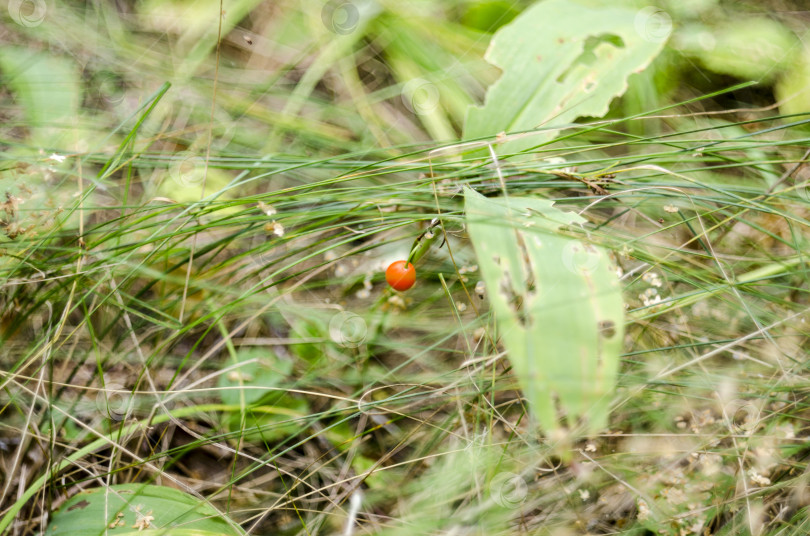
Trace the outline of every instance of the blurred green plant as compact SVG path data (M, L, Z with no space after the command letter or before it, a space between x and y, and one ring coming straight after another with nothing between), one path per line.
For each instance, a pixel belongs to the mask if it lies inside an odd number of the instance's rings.
M300 421L309 413L309 405L305 399L295 397L284 390L281 385L289 376L292 371L292 361L280 359L265 349L241 349L233 351L233 363L228 368L228 372L219 376L218 384L220 397L223 404L241 407L242 412L225 414L226 426L233 432L238 432L242 440L257 440L271 442L296 435L302 428Z
M142 535L146 536L171 533L183 536L240 536L246 534L238 525L229 520L205 501L170 487L145 484L121 484L100 488L92 488L81 491L64 503L60 509L54 512L45 534L47 536L70 536L78 534L101 534Z
M0 423L0 530L40 531L52 504L67 500L91 478L134 482L173 479L195 488L251 533L414 533L532 533L691 532L805 534L809 520L803 504L806 353L808 186L804 155L809 142L797 118L772 113L775 90L781 109L805 113L806 50L774 66L740 57L731 73L686 49L693 28L724 39L724 54L745 53L747 36L731 35L737 22L767 18L780 51L791 52L791 32L800 44L807 23L767 4L577 0L582 16L565 51L573 60L553 70L581 83L626 42L619 34L582 27L588 11L622 14L619 30L662 50L643 71L624 77L628 90L604 93L606 119L593 123L575 103L590 100L568 87L570 117L562 121L547 110L518 127L509 101L498 107L484 95L500 75L524 99L520 66L509 58L509 73L483 60L493 29L503 43L524 3L361 0L259 2L202 2L40 2L0 9L8 58L0 66L4 78L0 199ZM508 296L510 315L532 314L538 286L555 274L525 275L526 300L488 276L463 229L465 187L481 192L503 218L483 234L512 233L489 248L510 251L526 274L554 258L529 259L520 240L557 239L575 266L609 247L622 274L626 347L616 388L596 412L610 413L609 431L572 445L563 463L526 420L541 405L519 368L534 365L504 359L505 329L493 301ZM411 243L434 222L441 223L419 264L420 283L402 296L385 292L380 265L407 256ZM508 222L531 223L540 216L506 210L510 199L549 201L591 222L543 233ZM495 143L497 161L477 143L458 143L468 107L483 101L494 114L481 136ZM571 396L573 405L548 417L571 424L580 408L577 433L593 423L584 401ZM532 43L558 31L551 18L520 34ZM514 155L499 142L532 140L537 149ZM739 77L765 73L759 85L735 85ZM285 407L274 396L290 396L300 407ZM736 408L753 417L740 428ZM13 7L37 8L22 20ZM588 287L583 275L566 289ZM518 54L533 47L508 42ZM54 66L48 78L38 64Z

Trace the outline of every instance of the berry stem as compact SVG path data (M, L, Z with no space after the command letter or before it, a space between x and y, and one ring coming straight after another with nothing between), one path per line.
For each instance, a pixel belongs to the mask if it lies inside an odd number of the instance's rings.
M437 217L431 223L427 230L417 237L413 244L407 260L408 263L415 263L425 255L432 244L438 238L439 234L435 229L439 222Z

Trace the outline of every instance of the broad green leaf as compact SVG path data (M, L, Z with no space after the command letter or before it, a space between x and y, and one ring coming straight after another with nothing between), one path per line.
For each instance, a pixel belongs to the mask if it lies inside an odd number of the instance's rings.
M244 412L244 420L240 413L231 413L226 423L231 432L240 432L243 440L252 441L269 442L284 439L298 434L306 428L305 417L310 413L308 402L302 398L298 398L280 391L273 391L266 394L259 403L246 408Z
M515 18L519 13L514 4L505 0L492 0L475 3L468 6L462 17L462 23L466 26L484 32L491 33Z
M60 536L122 534L169 534L207 536L240 536L246 533L235 523L225 518L213 507L201 500L181 491L168 487L140 484L123 484L102 488L94 488L82 491L72 497L54 513L45 532L45 536Z
M568 427L573 428L579 418L584 418L588 432L592 433L606 426L611 393L614 389L623 339L623 304L619 282L605 250L560 233L561 226L577 227L587 222L580 216L555 209L552 201L534 198L487 198L468 188L465 192L465 209L468 232L475 249L489 300L497 322L500 338L532 411L542 427L552 436L561 429L556 409L558 404L566 415Z
M776 100L779 104L779 109L782 114L797 114L810 112L810 47L803 47L797 57L794 65L783 74L775 84L774 89ZM798 117L792 120L806 119L806 117Z
M466 139L549 126L561 126L583 116L599 117L607 113L611 100L626 90L628 76L644 69L661 50L670 28L657 22L656 12L618 7L587 6L571 0L548 0L535 4L495 34L485 59L503 70L501 78L489 88L483 107L469 107L463 132ZM529 137L506 143L499 151L504 153L522 150L554 138L559 131L549 130Z
M308 404L305 399L297 398L276 388L288 377L292 370L292 362L282 360L262 349L239 350L236 355L236 360L244 365L219 377L220 398L225 404L242 406L245 410L240 413L232 413L226 416L226 424L231 431L243 433L245 439L270 441L294 434L301 430L300 418L308 413Z
M291 373L292 367L291 361L278 359L275 355L264 349L240 349L236 354L236 361L243 365L219 377L220 396L224 404L235 405L249 405L258 401L268 393L268 388L276 387Z
M14 93L15 98L24 111L27 123L31 126L33 143L43 146L65 146L71 131L77 122L79 105L81 100L81 88L78 69L72 60L56 55L35 50L9 46L0 47L0 68L3 80Z
M207 197L226 189L230 180L228 174L210 165L206 168L204 156L199 155L189 152L182 152L172 155L172 160L157 190L157 194L171 199L177 202L184 203L199 201L201 197ZM219 199L226 199L230 197L228 192L220 195ZM203 193L203 184L205 188Z

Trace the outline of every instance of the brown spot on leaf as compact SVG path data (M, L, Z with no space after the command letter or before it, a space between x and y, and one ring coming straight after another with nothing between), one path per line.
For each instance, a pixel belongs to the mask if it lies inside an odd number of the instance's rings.
M76 509L83 509L90 505L90 502L86 500L82 500L68 508L68 511L72 511Z
M615 323L611 320L603 320L598 323L599 330L601 335L607 339L613 338L616 334L616 328Z

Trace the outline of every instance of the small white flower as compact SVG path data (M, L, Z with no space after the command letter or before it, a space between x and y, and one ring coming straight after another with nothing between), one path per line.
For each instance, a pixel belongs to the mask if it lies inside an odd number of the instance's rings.
M760 486L767 486L771 484L770 479L760 474L753 469L748 471L752 482Z
M662 281L660 277L657 273L649 271L651 272L645 272L642 276L642 280L647 283L654 287L660 288L662 285Z
M268 216L272 216L276 214L277 212L275 208L268 204L267 204L260 201L258 203L258 208Z
M60 163L64 162L66 160L67 156L61 155L55 154L57 153L52 153L47 159L47 160L51 160Z
M643 499L639 498L637 500L637 507L638 511L637 518L640 521L645 521L650 517L651 511L647 503Z
M657 304L661 302L661 297L654 288L649 288L643 293L638 296L639 300L643 303L644 306L651 306Z

